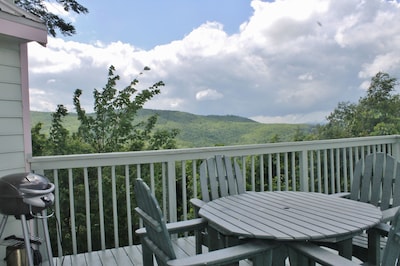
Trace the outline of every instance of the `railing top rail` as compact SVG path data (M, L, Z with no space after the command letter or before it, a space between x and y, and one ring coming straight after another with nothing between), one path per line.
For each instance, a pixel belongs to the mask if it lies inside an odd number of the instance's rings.
M94 167L114 165L117 160L118 165L133 164L140 164L184 160L193 160L202 159L213 156L216 154L224 154L230 156L244 156L258 154L305 151L312 150L321 150L325 149L353 147L368 145L390 144L398 142L400 135L392 135L388 136L365 137L323 140L310 141L288 142L246 145L227 146L192 148L166 150L127 152L121 152L88 154L65 155L33 157L27 160L31 164L32 170L41 169L58 169L88 167Z

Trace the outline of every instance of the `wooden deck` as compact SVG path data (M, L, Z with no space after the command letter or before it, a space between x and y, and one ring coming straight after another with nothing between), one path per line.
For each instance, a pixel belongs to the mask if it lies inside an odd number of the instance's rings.
M60 258L55 258L53 263L57 266L96 266L100 265L109 266L119 266L124 265L128 266L130 265L139 266L143 265L142 260L142 254L141 245L130 246L93 252L67 256ZM188 237L186 238L180 238L174 241L174 245L177 256L180 257L190 256L195 254L194 237ZM240 266L248 266L253 264L246 260L241 262L240 261Z

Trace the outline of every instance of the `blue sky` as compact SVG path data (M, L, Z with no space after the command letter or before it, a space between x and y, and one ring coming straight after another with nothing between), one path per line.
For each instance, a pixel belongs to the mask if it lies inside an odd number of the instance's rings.
M161 93L146 104L145 108L182 111L203 115L238 115L266 123L324 123L326 117L341 102L357 102L360 97L364 96L372 78L380 70L400 79L400 5L397 1L371 0L279 0L272 1L252 0L232 0L114 1L85 1L80 2L91 11L88 15L78 15L63 14L61 9L53 3L49 8L63 15L76 26L77 34L70 37L59 36L49 39L46 48L32 42L29 46L30 83L31 110L55 111L57 104L64 104L70 112L74 111L72 104L73 91L78 88L83 90L82 102L89 113L93 105L92 93L94 88L101 89L107 81L107 73L110 65L114 65L121 78L118 86L123 89L146 65L152 69L140 76L137 89L143 89L160 80L166 84Z
M78 1L89 9L90 13L76 18L77 35L72 38L77 41L88 42L99 40L106 42L120 41L133 44L144 49L150 49L157 45L170 43L172 41L181 39L193 30L207 21L218 21L224 25L224 29L229 35L238 32L240 25L250 17L253 12L248 0L204 0L200 1L196 0L173 0L169 1L161 0L137 1L123 1L121 0L113 1L111 5L109 1Z

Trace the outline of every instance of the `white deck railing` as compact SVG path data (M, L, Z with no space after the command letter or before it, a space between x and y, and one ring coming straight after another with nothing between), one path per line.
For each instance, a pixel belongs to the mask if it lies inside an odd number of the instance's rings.
M365 154L375 152L387 152L400 159L400 136L373 137L265 144L152 151L57 156L34 157L30 159L31 169L48 177L56 186L55 213L63 233L52 232L52 241L57 243L58 255L62 255L62 247L68 253L76 253L135 244L134 230L138 225L138 219L133 210L135 203L132 186L135 177L142 177L149 185L159 200L166 218L170 222L188 219L192 216L189 199L199 195L198 167L203 159L219 154L235 157L240 160L246 182L246 189L256 191L289 190L314 191L324 193L345 192L349 191L352 178L352 171L354 163ZM59 241L63 234L63 242Z

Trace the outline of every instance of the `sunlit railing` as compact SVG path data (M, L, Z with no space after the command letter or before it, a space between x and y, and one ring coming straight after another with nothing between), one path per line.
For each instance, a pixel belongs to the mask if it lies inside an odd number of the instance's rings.
M74 254L96 250L135 244L134 231L139 222L134 210L135 203L132 185L135 177L142 177L149 185L161 204L163 212L169 222L189 219L192 215L189 199L199 195L198 172L199 165L203 159L219 154L235 157L241 164L247 190L260 191L287 190L313 191L323 193L346 192L350 190L354 163L365 154L376 152L387 152L400 159L399 136L381 136L375 137L265 144L153 151L36 157L30 159L31 169L48 177L56 186L55 214L64 233L52 233L52 240L56 245L58 255L62 255L62 250Z

